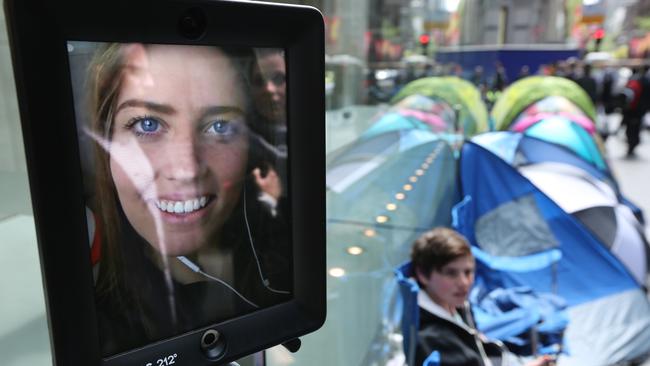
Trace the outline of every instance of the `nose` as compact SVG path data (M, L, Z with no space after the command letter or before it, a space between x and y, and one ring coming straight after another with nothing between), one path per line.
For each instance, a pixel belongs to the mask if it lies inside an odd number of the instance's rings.
M200 155L200 145L192 135L173 139L168 145L166 154L162 154L166 159L164 172L161 172L164 177L169 180L185 182L186 181L194 181L201 177L206 172L206 166Z
M469 274L461 274L460 277L460 283L463 288L468 289L473 283L473 275Z
M278 88L274 82L270 79L266 81L266 89L269 93L273 95L277 93L277 88Z

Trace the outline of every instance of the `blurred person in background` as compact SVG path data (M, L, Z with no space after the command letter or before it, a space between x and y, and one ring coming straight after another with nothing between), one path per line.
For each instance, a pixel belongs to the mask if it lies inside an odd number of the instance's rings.
M474 69L470 79L471 82L480 89L481 87L485 86L485 80L484 78L483 67L479 65L474 68Z
M589 96L592 102L595 106L597 102L597 83L595 79L592 75L592 69L591 65L587 64L583 66L583 71L581 76L575 79L575 82L582 87L582 88Z
M497 61L496 64L495 73L492 85L492 91L503 91L506 87L508 83L506 72L504 67L501 62Z
M517 76L517 80L524 78L530 75L530 69L528 65L523 65L520 70Z
M632 76L626 85L624 92L626 99L626 103L623 109L623 117L621 125L625 126L625 132L628 146L627 153L627 157L633 157L635 154L634 150L640 142L640 131L642 118L646 111L647 106L647 102L641 102L641 97L643 93L644 76L642 68L635 68Z
M602 85L600 92L599 100L600 104L604 107L604 113L607 115L613 113L614 111L613 95L615 78L615 74L614 70L608 67L605 71L603 76Z

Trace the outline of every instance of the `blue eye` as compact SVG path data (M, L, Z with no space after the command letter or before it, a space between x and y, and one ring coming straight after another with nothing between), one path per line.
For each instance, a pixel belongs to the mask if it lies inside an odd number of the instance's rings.
M218 120L209 125L206 131L206 133L214 135L221 137L229 137L233 135L237 132L236 128L234 124L228 121Z
M133 125L136 131L136 132L148 134L154 133L158 131L160 127L160 122L155 119L148 117L144 117L146 118L141 118L135 121Z

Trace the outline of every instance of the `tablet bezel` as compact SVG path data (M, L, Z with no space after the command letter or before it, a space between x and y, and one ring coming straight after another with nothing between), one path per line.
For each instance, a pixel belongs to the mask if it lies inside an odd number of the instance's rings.
M146 365L170 354L185 355L197 348L204 330L211 327L222 333L227 341L225 355L217 361L178 357L178 364L205 365L228 362L318 329L325 320L325 248L324 47L324 28L322 16L316 9L303 6L231 1L111 1L101 2L79 1L55 2L40 0L5 0L5 11L13 62L46 300L54 364L91 365ZM95 309L93 281L84 205L82 176L67 48L67 41L116 42L136 42L160 44L231 45L283 48L286 52L287 74L287 113L293 249L293 299L287 302L105 359L101 358ZM208 26L204 35L195 41L182 36L177 27L179 16L189 8L198 8L207 15Z

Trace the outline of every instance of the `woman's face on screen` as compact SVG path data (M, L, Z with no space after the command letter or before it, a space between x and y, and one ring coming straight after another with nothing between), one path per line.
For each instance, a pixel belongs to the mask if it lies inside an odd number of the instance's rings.
M170 256L187 255L216 244L214 240L240 198L246 171L248 144L243 85L229 58L217 48L190 46L155 46L129 45L125 51L125 65L122 83L115 110L109 151L111 173L121 205L129 221L138 233L159 252Z

